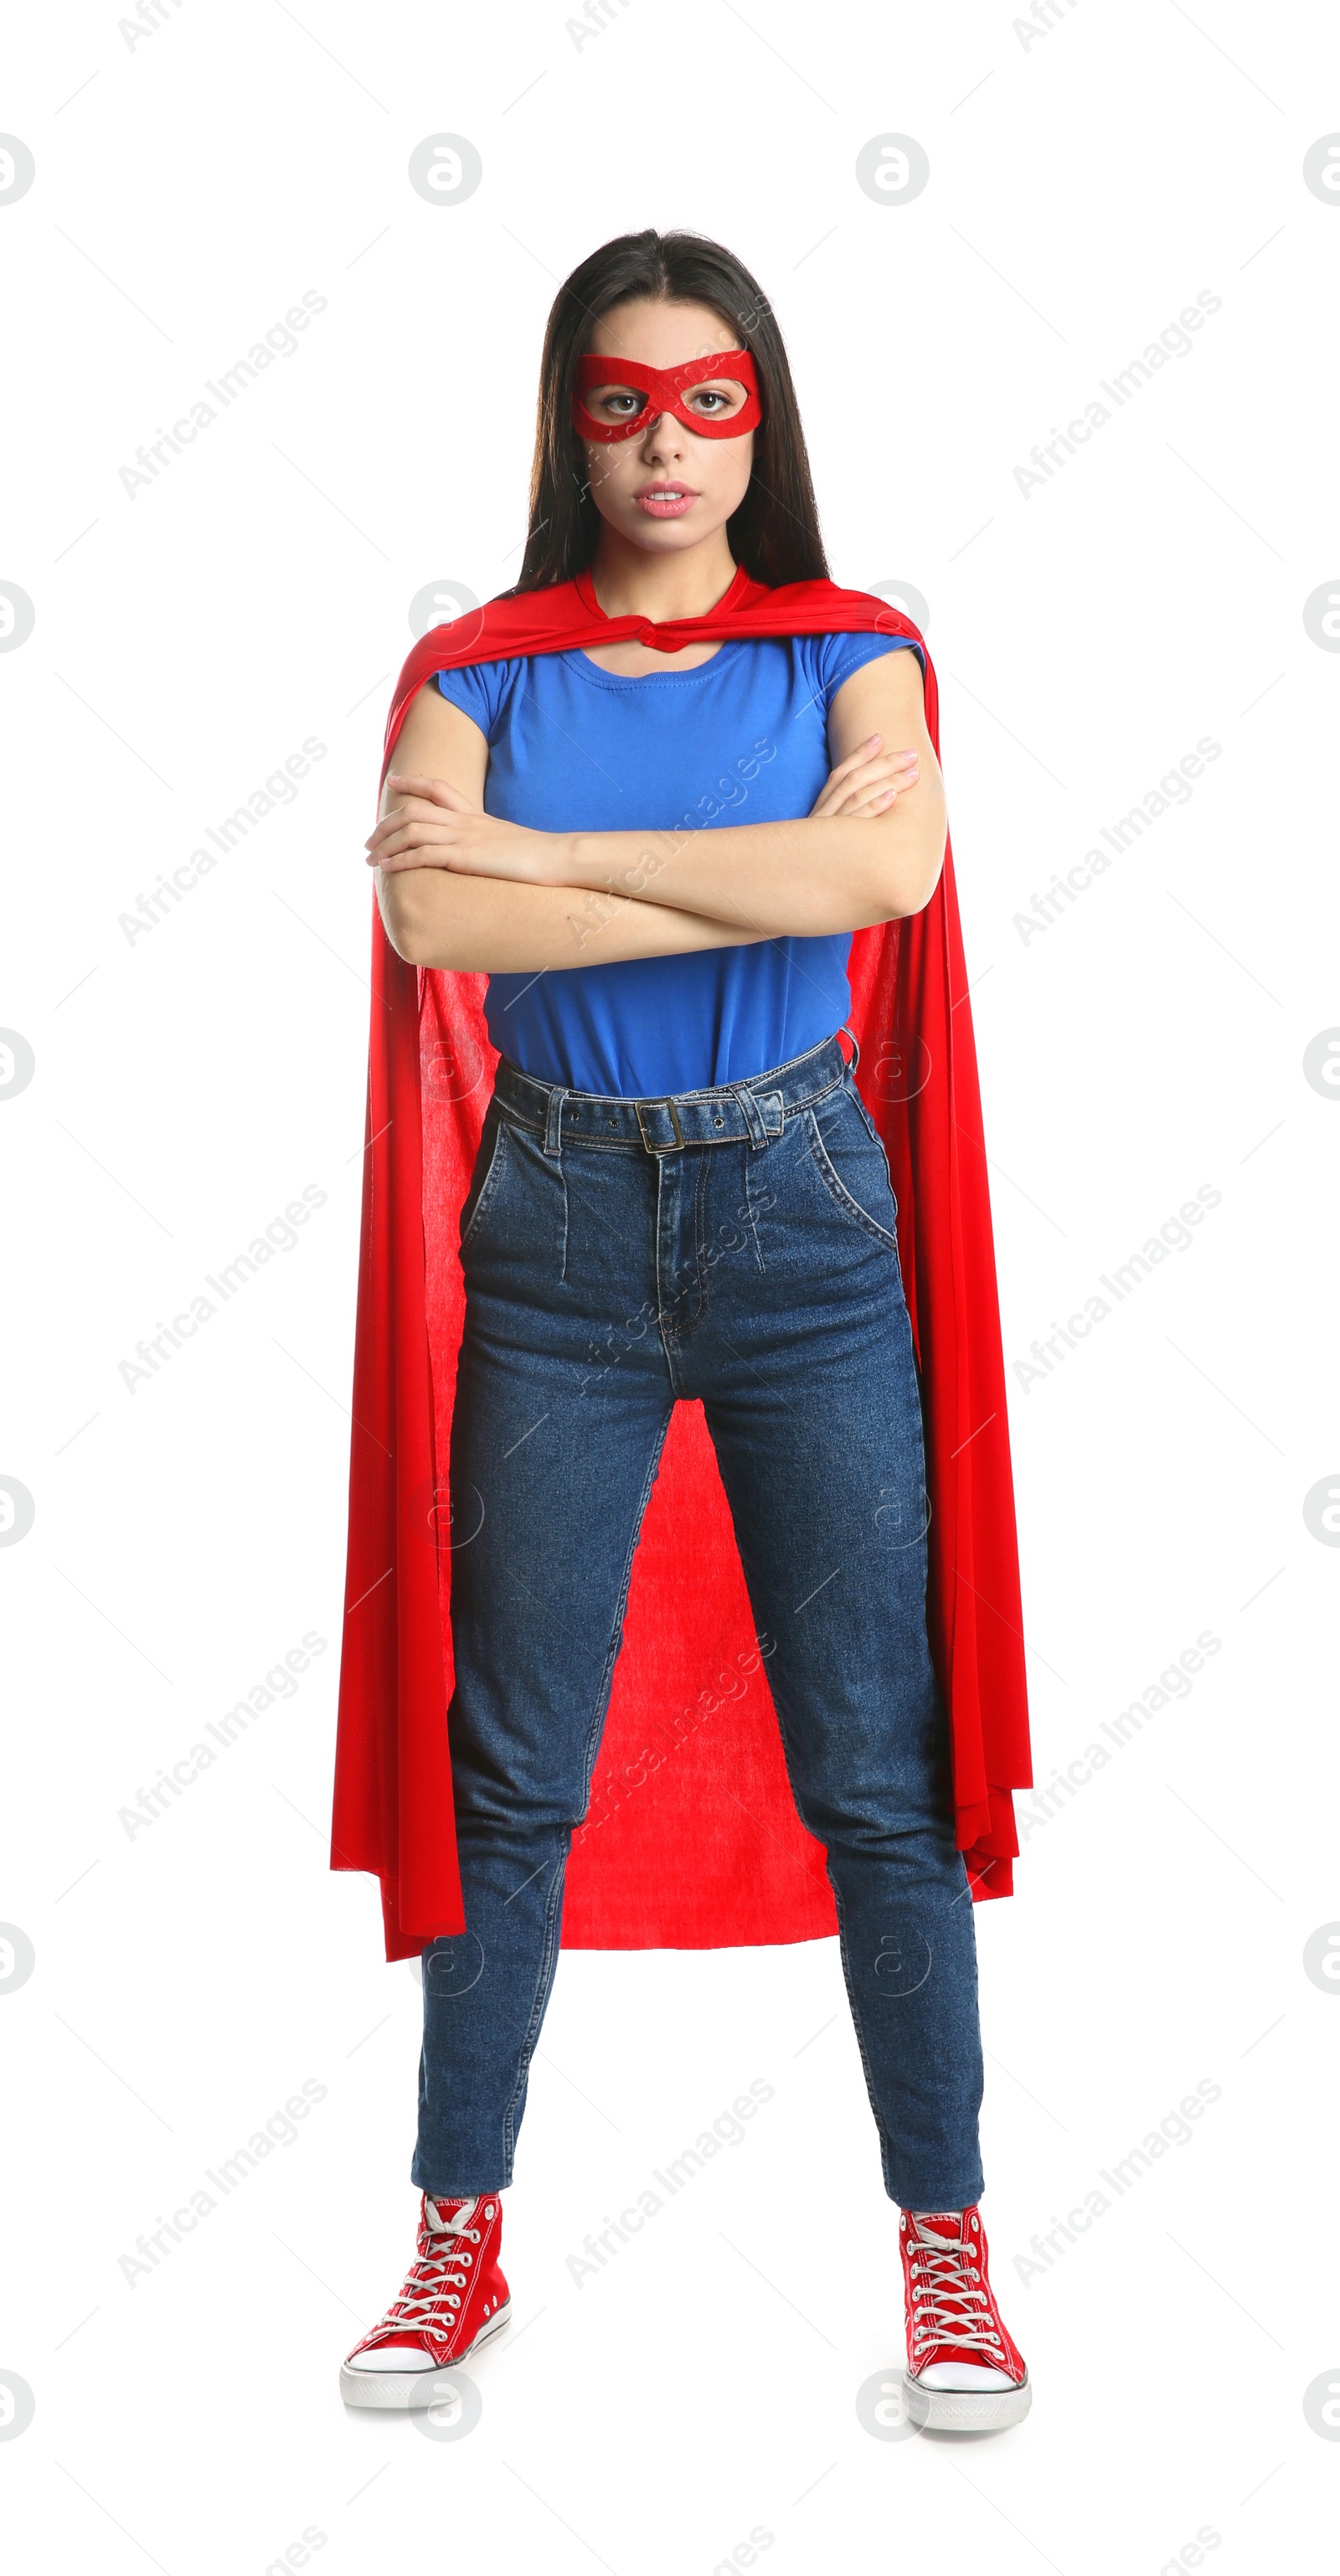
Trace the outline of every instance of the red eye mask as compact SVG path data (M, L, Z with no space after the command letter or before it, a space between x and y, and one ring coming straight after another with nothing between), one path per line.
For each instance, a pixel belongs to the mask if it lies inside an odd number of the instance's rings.
M588 440L609 443L636 435L663 413L668 413L699 437L737 437L761 424L762 414L753 359L747 350L715 352L664 371L607 354L585 353L577 361L570 411L573 426ZM696 387L721 381L737 383L747 392L743 406L729 414L711 418L686 409L685 398ZM605 420L588 410L583 396L597 385L642 393L642 408L623 419Z

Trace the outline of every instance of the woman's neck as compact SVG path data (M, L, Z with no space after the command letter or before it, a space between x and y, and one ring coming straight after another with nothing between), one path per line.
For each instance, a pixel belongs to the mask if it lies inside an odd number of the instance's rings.
M729 588L737 569L722 527L696 546L661 556L635 546L603 523L591 567L591 578L600 606L608 617L641 616L655 623L705 616Z

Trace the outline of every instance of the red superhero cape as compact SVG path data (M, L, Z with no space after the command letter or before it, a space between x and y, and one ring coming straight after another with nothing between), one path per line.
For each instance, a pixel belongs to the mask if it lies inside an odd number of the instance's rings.
M374 906L370 1062L354 1377L347 1590L338 1722L331 1866L380 1876L388 1960L463 1929L446 1721L452 1678L446 1490L450 1419L464 1308L457 1230L497 1060L483 1018L484 976L413 969L391 949ZM966 973L949 850L935 896L920 915L855 934L850 971L861 1091L889 1152L903 1275L922 1383L930 1502L928 1636L949 1713L956 1831L975 1897L1008 1895L1017 1843L1010 1789L1031 1782L1014 1505L986 1163ZM837 1924L820 1848L796 1818L728 1511L700 1405L678 1405L637 1551L613 1693L587 1821L573 1839L562 1930L566 1947L709 1947L793 1941L833 1934ZM669 653L702 641L873 631L923 639L880 599L815 580L770 589L741 571L706 617L660 623L602 613L588 577L496 601L424 636L407 658L388 715L386 766L416 692L439 669L633 639ZM926 657L925 720L938 753L938 687Z

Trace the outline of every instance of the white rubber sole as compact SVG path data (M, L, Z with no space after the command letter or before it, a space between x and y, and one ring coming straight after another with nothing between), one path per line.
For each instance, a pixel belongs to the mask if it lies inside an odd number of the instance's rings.
M510 2323L510 2299L489 2317L470 2344L440 2370L378 2372L341 2365L339 2390L345 2403L353 2407L406 2410L428 2408L449 2391L456 2369Z
M905 2371L902 2380L902 2391L908 2420L922 2428L968 2432L1002 2429L1020 2422L1030 2410L1032 2399L1031 2383L1027 2375L1019 2387L966 2391L927 2388Z

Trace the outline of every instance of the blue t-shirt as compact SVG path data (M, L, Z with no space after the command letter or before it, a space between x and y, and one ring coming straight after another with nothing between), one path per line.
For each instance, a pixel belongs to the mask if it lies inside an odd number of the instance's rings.
M903 641L871 633L729 641L698 668L629 677L606 672L581 650L488 662L438 674L438 688L484 732L491 752L483 802L487 812L542 831L693 830L807 816L830 770L826 716L837 687L859 667ZM517 1067L543 1080L604 1095L657 1096L753 1077L821 1042L843 1024L850 1006L850 932L525 974L497 973L489 978L485 1012L492 1041Z

